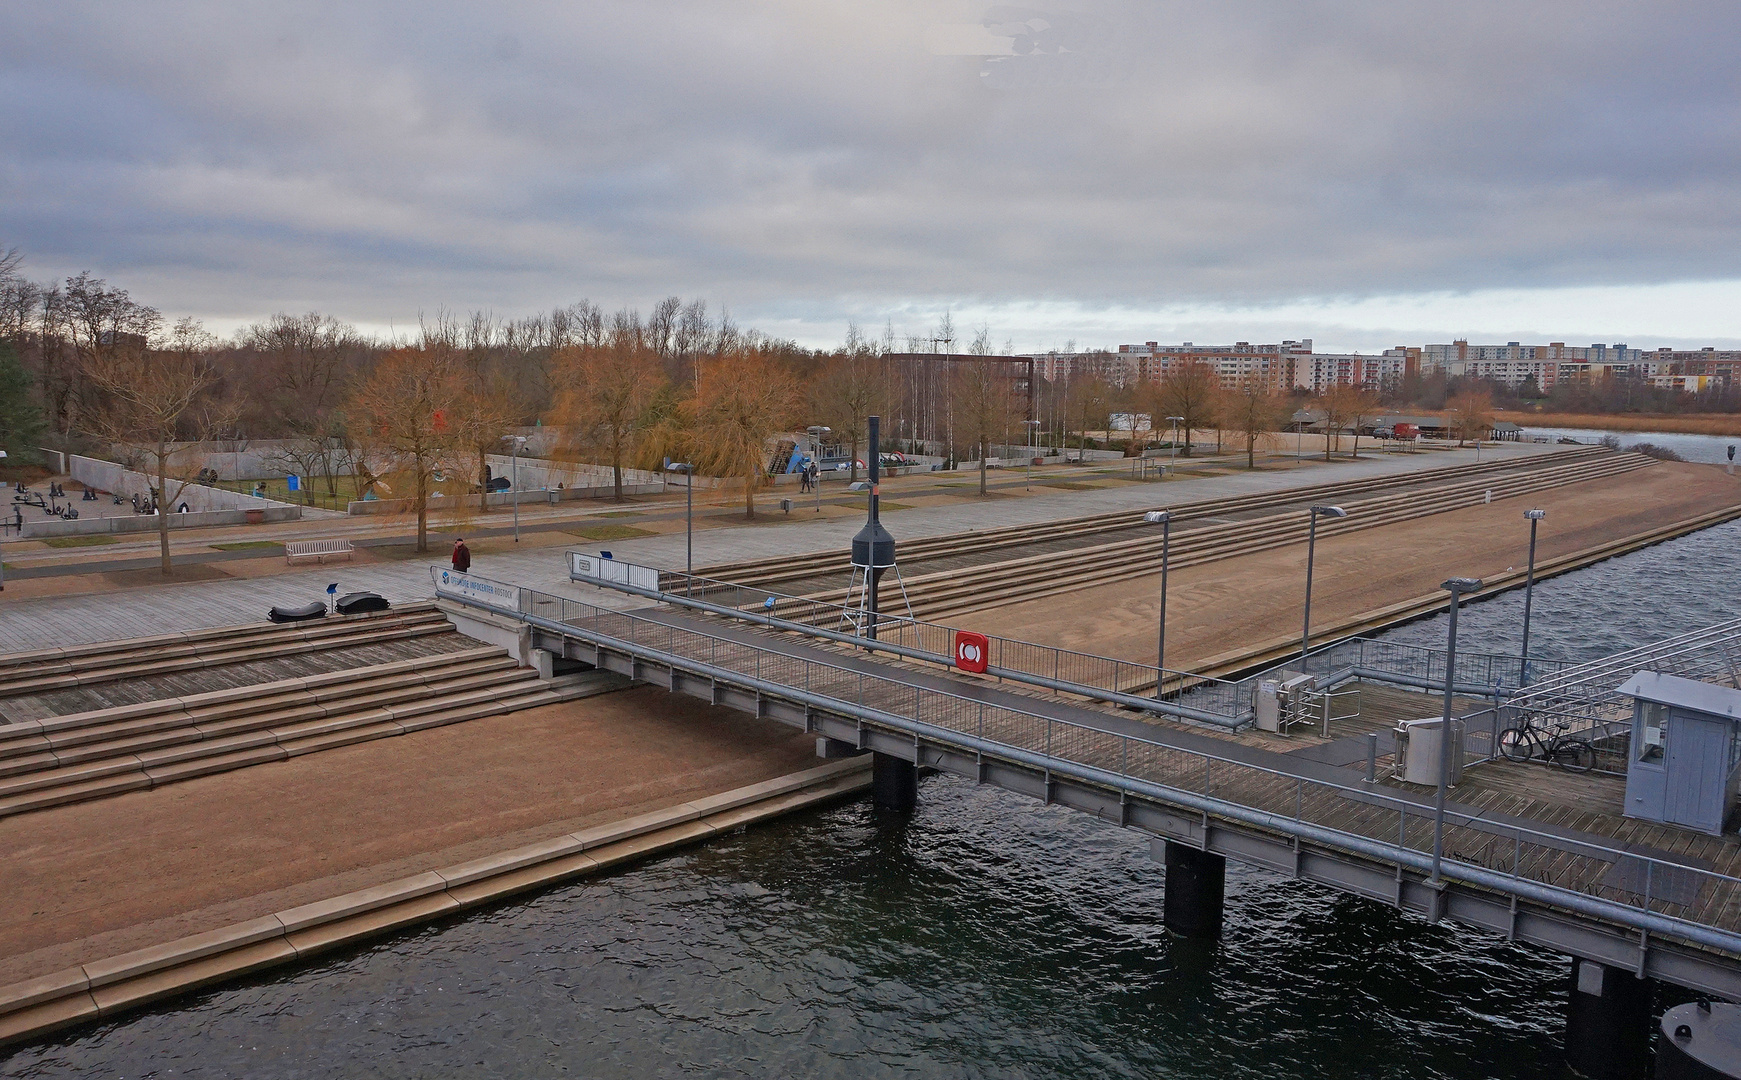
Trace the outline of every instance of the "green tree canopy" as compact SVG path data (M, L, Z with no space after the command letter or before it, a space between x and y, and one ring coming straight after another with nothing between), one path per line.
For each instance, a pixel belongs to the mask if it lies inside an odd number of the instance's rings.
M32 379L10 343L0 340L0 448L7 452L9 465L35 460L37 447L45 427L42 410L34 392Z

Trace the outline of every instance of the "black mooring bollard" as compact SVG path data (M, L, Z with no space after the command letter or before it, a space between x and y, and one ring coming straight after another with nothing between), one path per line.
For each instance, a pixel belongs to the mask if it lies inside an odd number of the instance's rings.
M873 756L873 807L905 813L915 810L917 795L917 769L915 764L899 758L876 752Z
M1741 1077L1741 1006L1702 1000L1668 1008L1661 1017L1655 1061L1655 1080L1736 1080Z

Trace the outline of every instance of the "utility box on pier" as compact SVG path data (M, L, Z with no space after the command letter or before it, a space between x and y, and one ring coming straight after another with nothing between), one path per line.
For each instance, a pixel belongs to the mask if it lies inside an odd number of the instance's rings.
M1741 762L1741 690L1652 671L1639 671L1617 690L1634 699L1624 812L1627 817L1678 825L1720 836L1736 795Z

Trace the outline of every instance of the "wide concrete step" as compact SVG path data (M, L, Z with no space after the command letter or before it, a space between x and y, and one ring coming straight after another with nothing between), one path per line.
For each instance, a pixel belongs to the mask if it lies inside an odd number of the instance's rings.
M258 623L200 629L128 639L118 639L38 650L0 653L0 673L19 667L62 661L73 663L85 658L101 657L123 651L159 648L235 640L251 636L292 636L327 631L336 626L378 623L415 617L427 617L437 613L433 601L420 601L400 605L388 611L348 616L333 616L315 622L282 624Z
M89 683L288 655L313 649L350 647L373 640L391 640L431 633L451 632L451 624L431 605L421 603L386 612L352 616L338 616L307 624L259 624L0 655L0 695L9 696L73 687Z
M380 664L68 714L0 726L0 760L39 749L91 740L79 733L92 729L139 732L186 722L212 723L298 702L319 703L395 685L426 682L433 677L447 679L486 671L513 669L515 662L497 647L481 646L473 649L409 658Z
M297 723L346 716L394 705L408 705L480 690L498 690L511 684L536 680L534 671L516 667L512 659L490 648L482 651L496 655L468 658L473 651L448 656L461 658L455 663L432 663L449 657L421 658L423 665L382 678L363 678L327 685L312 693L302 685L267 693L264 685L253 698L190 710L178 706L189 699L170 699L158 713L115 721L86 723L18 739L0 747L8 756L0 757L0 793L7 791L8 778L181 745L228 738ZM101 720L100 713L59 719Z
M500 678L495 685L436 694L390 706L359 709L349 713L280 722L277 726L131 752L114 758L11 776L0 781L0 817L132 791L354 744L575 699L628 686L628 679L605 672L586 672L545 681L517 674L527 669L517 669L514 678Z

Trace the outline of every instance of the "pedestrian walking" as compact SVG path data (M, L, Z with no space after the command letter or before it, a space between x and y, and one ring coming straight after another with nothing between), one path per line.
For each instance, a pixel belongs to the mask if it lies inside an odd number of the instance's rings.
M471 564L471 554L463 539L456 539L452 554L452 566L454 571L462 574L468 572Z

